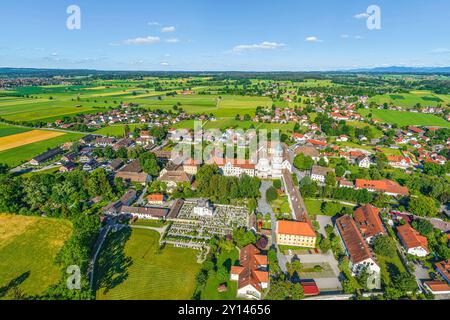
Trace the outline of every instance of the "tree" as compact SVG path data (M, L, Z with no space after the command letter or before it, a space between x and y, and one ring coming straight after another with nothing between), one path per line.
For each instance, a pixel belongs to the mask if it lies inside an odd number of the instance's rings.
M342 207L339 203L331 202L326 202L322 204L322 210L325 215L330 216L334 216L338 214L341 211Z
M295 283L290 285L290 295L292 300L300 300L304 298L304 293L303 286L299 283Z
M144 153L139 158L141 166L144 172L154 177L158 176L160 172L160 168L156 158L155 154L151 153Z
M314 164L314 160L310 157L303 154L300 154L296 156L294 160L294 166L299 170L304 171L311 170L311 169Z
M391 237L387 236L378 236L374 241L374 250L376 254L386 257L391 257L391 258L395 257L395 256L397 252L396 246L394 241Z
M266 192L266 198L269 203L274 201L278 198L278 194L276 189L274 187L270 187Z
M414 229L424 236L429 236L433 234L434 228L432 224L428 221L424 219L418 219L413 221L412 225Z
M326 175L325 180L325 184L328 186L332 186L332 187L336 186L336 174L334 172L330 172Z
M341 177L343 177L346 171L344 167L340 166L337 166L335 169L336 176Z
M398 289L404 295L411 292L415 292L417 289L417 285L415 277L411 274L406 272L404 273L399 273L393 277L393 281L394 287Z
M281 189L282 185L281 180L277 179L278 180L274 180L273 183L273 187L277 189Z
M408 203L408 207L409 211L419 216L426 217L434 217L438 214L438 210L435 202L432 198L421 195L420 196L414 197L410 197Z

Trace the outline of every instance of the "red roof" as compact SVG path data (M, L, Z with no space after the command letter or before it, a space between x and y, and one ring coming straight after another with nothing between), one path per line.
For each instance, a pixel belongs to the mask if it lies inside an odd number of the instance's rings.
M380 234L384 234L385 230L379 215L379 209L369 204L357 209L354 214L356 222L360 230L365 238L369 238Z
M327 146L327 143L323 141L315 140L311 139L307 141L309 142L307 143L310 143L314 145L325 146L323 147Z
M408 224L404 224L406 225L400 226L397 229L399 236L402 241L403 245L408 249L417 248L417 247L421 247L427 251L428 252L429 252L428 245L428 241L426 237L422 236Z
M386 180L369 180L357 179L356 182L356 188L361 189L368 189L377 191L403 195L408 195L409 191L407 187L403 187L401 186L397 183L390 180L384 179Z
M147 200L150 202L160 202L164 201L164 195L160 194L151 194L147 196Z
M318 287L314 281L304 281L306 282L301 282L302 287L303 285L304 295L307 296L316 296L320 294L320 291Z
M305 222L289 221L278 221L277 224L277 233L281 234L292 235L301 236L312 237L316 237L316 233L315 232L309 224Z

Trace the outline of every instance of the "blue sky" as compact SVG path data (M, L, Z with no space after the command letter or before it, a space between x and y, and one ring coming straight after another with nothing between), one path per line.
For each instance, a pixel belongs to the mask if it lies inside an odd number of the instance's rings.
M201 71L220 70L275 71L329 70L393 65L410 66L450 66L450 2L446 0L371 0L314 0L270 0L130 0L126 1L82 0L39 0L4 1L0 15L0 66L7 67L84 68L108 70L180 70ZM369 30L366 25L366 18L362 15L372 3L381 7L381 30ZM81 8L81 30L70 30L66 29L67 7L74 4Z

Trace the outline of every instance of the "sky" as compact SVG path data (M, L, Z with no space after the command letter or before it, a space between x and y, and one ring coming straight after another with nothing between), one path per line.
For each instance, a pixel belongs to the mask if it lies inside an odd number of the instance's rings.
M222 0L130 0L126 1L110 0L39 0L3 1L0 13L0 67L21 67L112 70L185 71L315 71L392 66L450 66L450 0L314 0ZM367 14L367 8L372 5L379 6L381 28L372 30L368 28L367 21L373 13ZM73 4L80 9L80 29L68 29L67 20L74 22L67 10Z

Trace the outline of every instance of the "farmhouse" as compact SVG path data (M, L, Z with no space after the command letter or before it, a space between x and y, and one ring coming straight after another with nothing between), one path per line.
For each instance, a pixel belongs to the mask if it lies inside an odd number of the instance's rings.
M347 255L350 261L350 265L353 275L357 275L366 268L369 273L380 273L380 268L375 261L373 255L369 249L368 245L359 231L357 226L353 219L349 215L345 215L336 220L337 229L340 235Z
M395 168L406 169L410 167L411 165L411 160L408 158L401 156L397 156L393 155L395 156L389 156L387 157L389 165Z
M30 161L29 163L32 165L36 166L40 165L53 158L62 153L63 153L63 150L61 148L57 147L58 148L51 149L39 155L31 160Z
M250 244L240 250L240 266L231 266L231 281L238 281L238 286L237 297L240 298L255 299L260 300L262 297L262 291L269 287L269 274L267 270L268 261L266 255L262 255L260 251L254 245Z
M408 224L397 227L397 231L399 238L407 253L416 256L421 257L426 257L429 253L428 245L428 241L426 237L422 236Z
M276 228L277 243L281 245L295 246L302 247L311 248L315 248L317 237L316 233L309 224L305 222L289 221L278 221Z
M369 204L359 207L354 213L354 218L357 225L363 236L368 243L372 243L377 236L385 234L386 232L379 215L379 209Z

